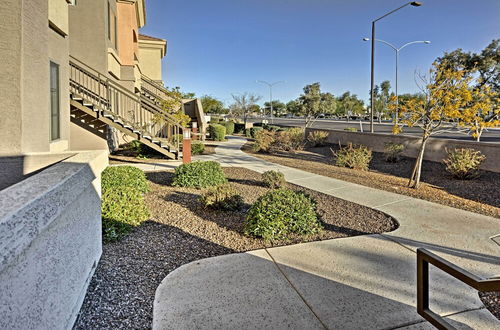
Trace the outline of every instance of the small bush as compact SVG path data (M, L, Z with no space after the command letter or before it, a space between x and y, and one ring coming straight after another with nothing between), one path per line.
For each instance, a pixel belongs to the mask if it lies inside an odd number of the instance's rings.
M226 129L226 135L232 135L234 133L235 127L235 123L232 121L227 121L222 124Z
M337 166L346 167L359 170L368 170L369 164L372 158L372 151L366 147L362 146L354 146L350 143L347 147L343 147L337 152L332 151Z
M103 238L105 242L109 242L119 240L133 229L133 227L137 226L149 218L149 212L144 201L143 195L138 189L124 186L103 190L101 207L102 215Z
M216 141L223 141L225 140L226 130L225 126L218 124L210 124L208 128L209 133L211 138Z
M176 168L173 182L173 186L187 187L204 188L226 183L227 180L219 163L214 161L197 161L187 164L183 164Z
M302 192L297 192L287 189L279 189L271 191L260 197L251 207L246 218L244 230L246 234L263 238L267 240L286 238L288 234L293 233L303 235L318 233L322 228L316 212L316 202Z
M322 146L326 144L327 139L329 135L329 133L325 131L314 131L310 132L307 138L307 140L311 143L313 147Z
M206 207L223 210L240 210L244 204L242 196L238 192L235 188L228 183L208 188L207 190L203 192L200 198L201 203Z
M191 144L191 151L192 155L198 155L203 153L205 149L205 146L203 142L197 140L193 140Z
M274 133L267 130L259 130L256 134L256 135L255 141L253 145L253 150L256 152L268 152L271 146L275 139L275 135Z
M252 138L255 138L258 132L264 130L262 129L264 128L256 126L258 127L252 127L250 130L250 134Z
M155 156L164 157L164 155L152 148L144 144L137 140L133 140L125 145L124 149L134 154L139 158L147 158L147 156Z
M389 142L384 145L384 150L385 160L388 162L393 162L391 163L399 162L401 159L401 155L405 148L406 147L402 144Z
M182 145L183 139L183 134L173 134L172 136L168 138L168 142L173 145L175 146L178 140Z
M287 130L277 132L274 143L272 143L270 150L274 152L275 151L291 151L302 150L304 146L304 129L302 128L295 127Z
M478 177L480 175L479 168L486 158L480 151L470 148L461 148L450 151L446 149L448 156L447 158L443 160L443 161L446 166L446 171L452 174L455 178L460 179L470 179Z
M245 125L242 123L235 123L235 128L234 133L238 134L242 134L245 133Z
M120 189L123 187L130 187L136 189L141 193L145 193L149 191L149 183L143 171L135 167L131 166L115 166L106 168L102 173L101 181L103 193L106 190Z
M343 129L346 131L352 132L356 132L359 130L355 127L348 127Z
M282 188L286 185L286 181L283 173L282 173L278 171L271 170L263 173L262 174L262 182L268 187L274 189Z

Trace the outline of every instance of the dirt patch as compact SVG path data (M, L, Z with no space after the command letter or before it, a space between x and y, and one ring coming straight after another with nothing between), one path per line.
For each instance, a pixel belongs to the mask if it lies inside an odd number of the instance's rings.
M407 187L408 180L413 166L414 159L405 157L399 163L389 163L385 161L383 153L374 152L369 171L360 171L335 166L330 148L337 151L339 146L333 145L324 147L312 148L294 153L282 153L270 154L256 153L252 151L252 143L248 142L242 149L246 152L265 160L275 163L342 180L422 199L441 204L494 217L500 218L500 173L482 171L479 178L471 180L457 180L447 173L443 164L424 160L422 170L422 185L418 190Z
M90 285L74 329L151 329L153 303L155 291L162 279L179 266L199 259L271 246L291 244L298 242L384 232L395 229L397 225L392 218L380 212L349 202L316 192L290 185L291 189L304 190L317 200L319 213L322 219L325 229L321 234L305 237L291 237L287 241L265 242L260 239L245 236L242 232L245 215L241 212L223 212L205 209L198 200L201 190L182 188L174 188L170 186L173 176L173 172L156 172L146 174L151 182L152 191L146 195L146 201L152 213L151 220L144 223L121 241L104 245L102 256ZM231 184L239 190L248 206L269 189L261 185L259 173L239 168L226 168L224 170Z

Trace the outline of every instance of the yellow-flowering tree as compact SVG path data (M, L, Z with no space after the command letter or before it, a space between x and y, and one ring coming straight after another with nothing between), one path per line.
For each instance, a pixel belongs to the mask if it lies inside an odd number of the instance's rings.
M452 68L444 63L435 62L429 72L428 76L417 75L420 81L419 87L423 94L423 98L412 98L399 105L399 114L400 122L393 127L393 133L398 134L403 130L404 126L413 127L419 127L422 131L420 148L408 185L414 188L418 188L420 183L421 170L426 144L429 138L433 135L454 129L462 116L462 111L465 105L472 100L472 92L468 85L472 78L466 74L466 70ZM389 110L396 111L395 103L391 102Z
M465 128L477 141L479 141L484 130L488 128L498 127L500 124L500 98L498 94L492 90L491 86L478 82L471 87L471 99L462 111L462 114L459 120L459 127Z

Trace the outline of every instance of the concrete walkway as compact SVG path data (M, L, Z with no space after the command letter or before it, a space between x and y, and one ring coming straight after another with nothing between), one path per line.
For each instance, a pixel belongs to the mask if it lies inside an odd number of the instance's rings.
M401 226L390 233L314 242L229 255L201 260L180 267L165 278L157 290L155 298L153 328L158 329L405 329L433 329L416 312L416 248L424 247L477 275L487 277L500 275L500 248L488 238L500 232L500 220L485 216L409 197L379 190L267 162L239 151L245 139L232 137L228 143L216 148L216 155L196 157L203 160L217 160L224 166L244 167L260 173L272 169L282 171L289 182L382 211L396 218ZM476 291L431 266L430 282L431 308L447 318L458 329L500 329L500 324L482 305Z

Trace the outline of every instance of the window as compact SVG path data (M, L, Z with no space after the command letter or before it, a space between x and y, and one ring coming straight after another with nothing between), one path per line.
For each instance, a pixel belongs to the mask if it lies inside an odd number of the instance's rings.
M50 61L50 106L51 110L50 123L50 133L51 141L56 140L60 138L60 106L59 93L60 95L59 86L59 65Z
M111 42L116 51L117 49L118 51L118 26L117 19L116 15L111 8L111 7L108 1L108 28L107 30L108 34L108 38Z

